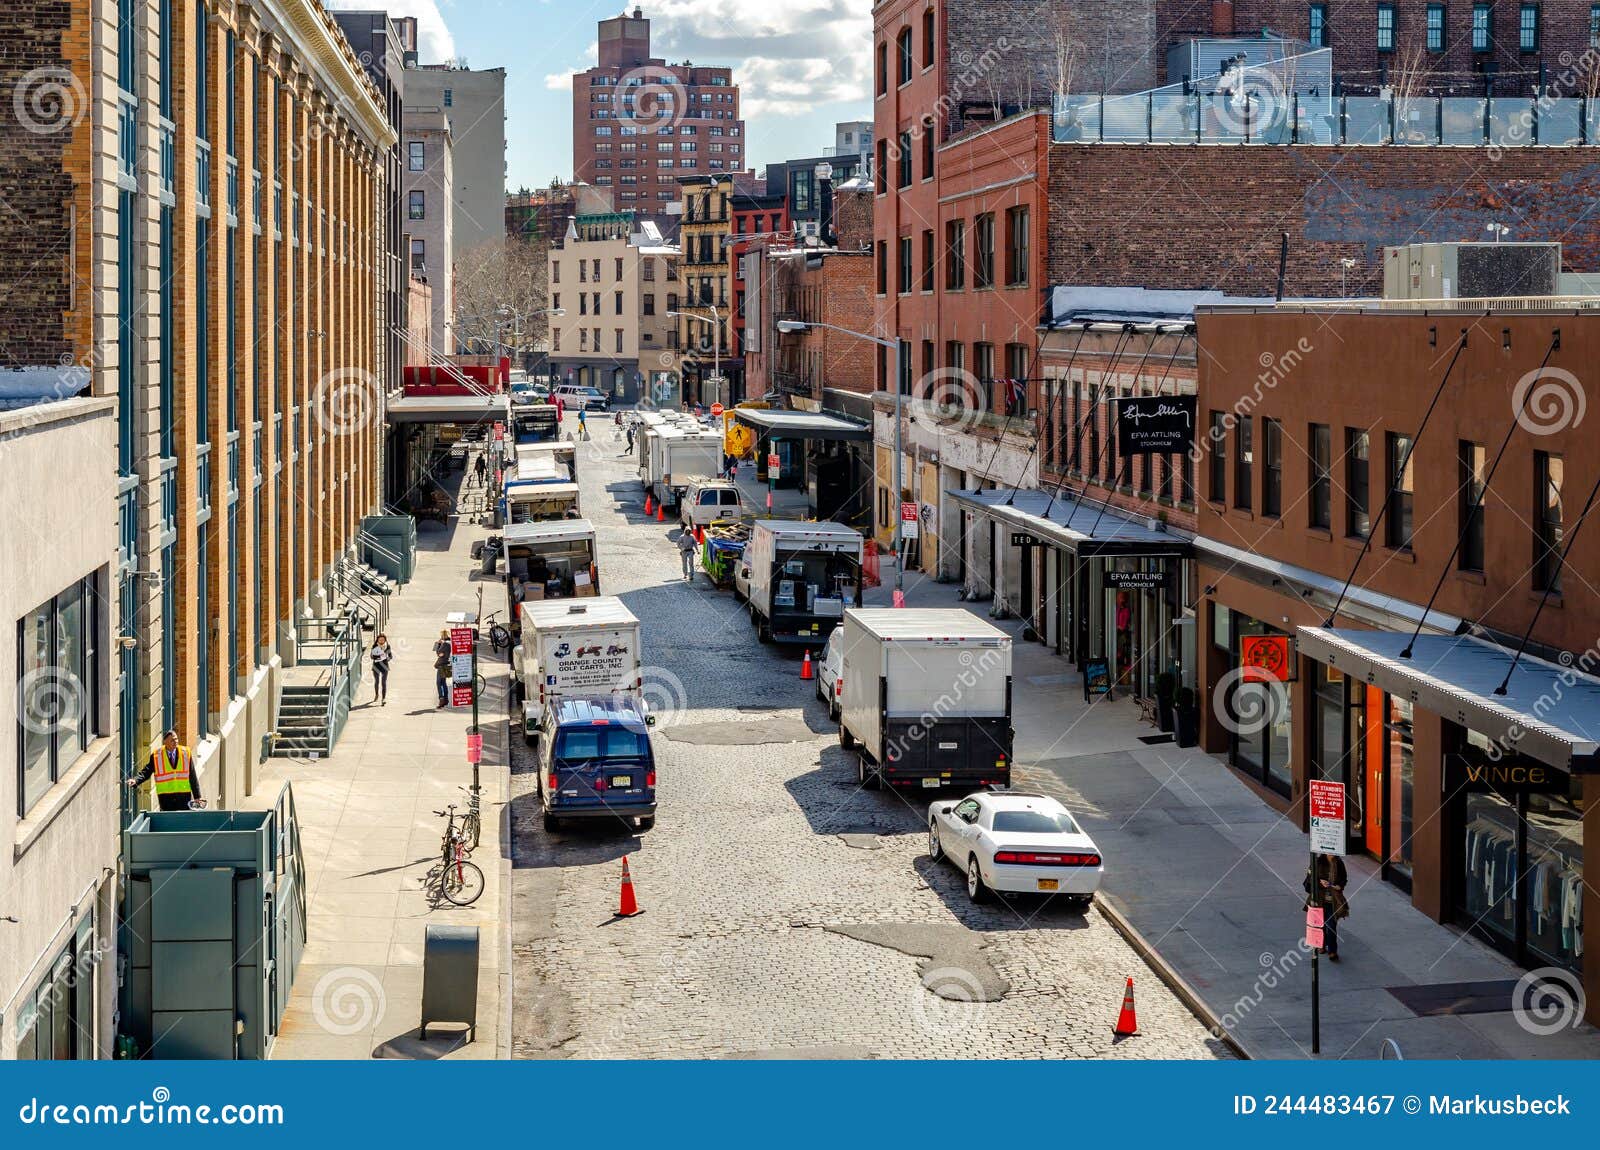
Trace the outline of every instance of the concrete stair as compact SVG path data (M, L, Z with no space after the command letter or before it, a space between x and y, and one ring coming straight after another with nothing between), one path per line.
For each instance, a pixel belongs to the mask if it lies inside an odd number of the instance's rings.
M307 758L313 753L326 757L332 749L331 733L327 725L328 704L331 688L325 685L285 685L282 689L277 727L273 734L270 756L277 758Z

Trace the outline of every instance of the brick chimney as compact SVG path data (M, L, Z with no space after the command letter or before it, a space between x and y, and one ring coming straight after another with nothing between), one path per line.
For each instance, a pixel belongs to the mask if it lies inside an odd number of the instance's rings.
M1213 0L1211 7L1212 16L1211 25L1211 34L1216 37L1231 37L1235 36L1234 7L1232 0Z

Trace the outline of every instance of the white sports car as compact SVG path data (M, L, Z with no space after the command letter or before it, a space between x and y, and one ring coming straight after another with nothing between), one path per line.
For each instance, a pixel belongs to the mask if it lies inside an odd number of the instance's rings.
M976 793L956 802L944 801L931 804L928 811L929 855L934 862L946 858L966 872L968 894L974 903L987 902L994 891L1059 895L1087 908L1098 888L1104 873L1103 859L1095 844L1060 803L1045 795L1003 790Z

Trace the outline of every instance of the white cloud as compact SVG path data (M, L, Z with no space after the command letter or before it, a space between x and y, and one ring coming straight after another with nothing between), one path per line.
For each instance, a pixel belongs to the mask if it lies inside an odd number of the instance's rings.
M454 38L445 21L437 0L386 0L381 5L370 0L325 0L325 6L331 10L371 10L378 8L385 10L393 17L415 17L418 22L419 55L421 63L437 63L454 58L456 54Z
M547 74L544 79L544 86L547 90L561 92L571 92L573 77L579 73L581 69L570 69L560 72Z

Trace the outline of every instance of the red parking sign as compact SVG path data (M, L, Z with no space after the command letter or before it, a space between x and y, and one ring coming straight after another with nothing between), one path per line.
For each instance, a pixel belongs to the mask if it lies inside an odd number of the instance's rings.
M459 685L452 686L452 692L451 705L458 707L470 707L473 702L473 688L471 684L463 686Z
M468 627L457 627L450 630L451 654L471 654L474 649L474 636L473 629Z

